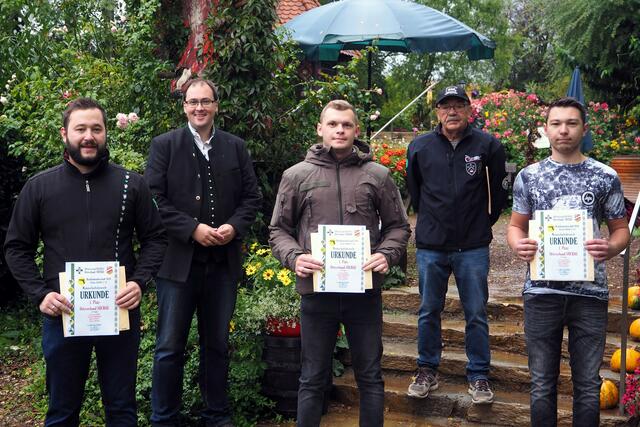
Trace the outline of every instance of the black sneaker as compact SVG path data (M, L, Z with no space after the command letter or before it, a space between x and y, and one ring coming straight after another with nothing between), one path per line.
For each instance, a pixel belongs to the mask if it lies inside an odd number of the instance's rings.
M475 404L491 404L494 400L494 394L487 379L478 379L468 384L469 386L468 392L472 397L472 402Z
M412 382L409 386L407 392L408 396L418 398L426 398L430 391L438 389L437 372L427 367L419 367L414 377Z

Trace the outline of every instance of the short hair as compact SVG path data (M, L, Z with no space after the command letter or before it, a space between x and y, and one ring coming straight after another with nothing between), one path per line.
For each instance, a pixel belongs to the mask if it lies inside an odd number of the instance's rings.
M331 109L340 111L344 111L349 110L353 112L355 120L355 124L358 125L359 123L357 113L354 106L348 102L344 100L332 100L325 105L320 115L320 123L323 120L326 110Z
M214 101L218 101L218 92L215 84L210 80L202 78L195 78L189 80L182 85L181 90L183 94L183 98L187 99L186 98L186 94L188 90L191 86L198 85L206 85L210 87L213 93Z
M106 129L107 125L107 118L105 109L96 101L90 98L77 98L77 99L69 103L64 111L62 115L63 126L65 130L68 130L68 125L71 115L74 111L81 110L97 109L101 112L105 129Z
M579 110L583 124L586 124L586 118L587 114L586 109L582 103L573 97L563 97L549 104L547 112L547 121L548 123L549 112L554 108L575 108Z

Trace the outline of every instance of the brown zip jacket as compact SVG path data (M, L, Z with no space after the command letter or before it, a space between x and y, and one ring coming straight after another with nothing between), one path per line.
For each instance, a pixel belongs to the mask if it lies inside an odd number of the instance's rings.
M270 243L274 256L286 267L294 271L296 258L301 254L311 252L310 233L317 232L319 224L365 225L370 233L372 253L382 253L390 266L396 265L404 252L411 232L406 213L400 194L387 168L374 162L368 146L360 141L355 141L353 153L339 162L323 144L315 144L308 150L305 160L288 169L283 173L270 226ZM304 278L296 277L296 289L301 294L313 293L312 277ZM373 288L381 287L384 275L373 272Z

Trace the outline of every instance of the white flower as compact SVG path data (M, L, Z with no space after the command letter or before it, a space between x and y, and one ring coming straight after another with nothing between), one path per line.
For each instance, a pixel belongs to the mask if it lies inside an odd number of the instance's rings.
M6 105L8 103L8 99L4 96L0 96L0 103L4 105Z
M113 33L117 32L117 29L115 25L112 25L110 31L111 29L112 34Z
M130 112L127 117L129 122L134 123L138 121L139 120L139 116L134 112Z
M13 75L12 73L11 80L11 81L15 80L17 77L15 73Z
M375 91L378 95L382 95L383 93L383 89L381 88L376 88Z
M68 29L66 25L63 25L62 29L61 27L61 31L64 33L67 33L68 31Z
M379 116L375 114L371 114L373 115L369 115L371 116L369 117L371 121L373 121L377 120Z

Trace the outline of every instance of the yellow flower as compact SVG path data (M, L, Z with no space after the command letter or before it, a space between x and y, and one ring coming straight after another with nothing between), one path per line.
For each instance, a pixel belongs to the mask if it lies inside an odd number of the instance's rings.
M267 269L267 270L263 272L262 278L265 280L271 280L275 274L273 270L271 269Z
M261 249L257 250L256 254L259 256L263 256L269 254L271 250L264 248Z
M229 332L233 332L235 329L235 322L231 321L230 320L229 327Z
M255 242L250 245L250 251L254 251L258 248L259 244L256 242Z
M286 286L291 285L292 281L290 277L290 271L286 269L280 269L278 273L277 277L280 282L284 285Z
M256 273L257 269L256 265L250 264L245 269L246 274L249 276L250 276Z

